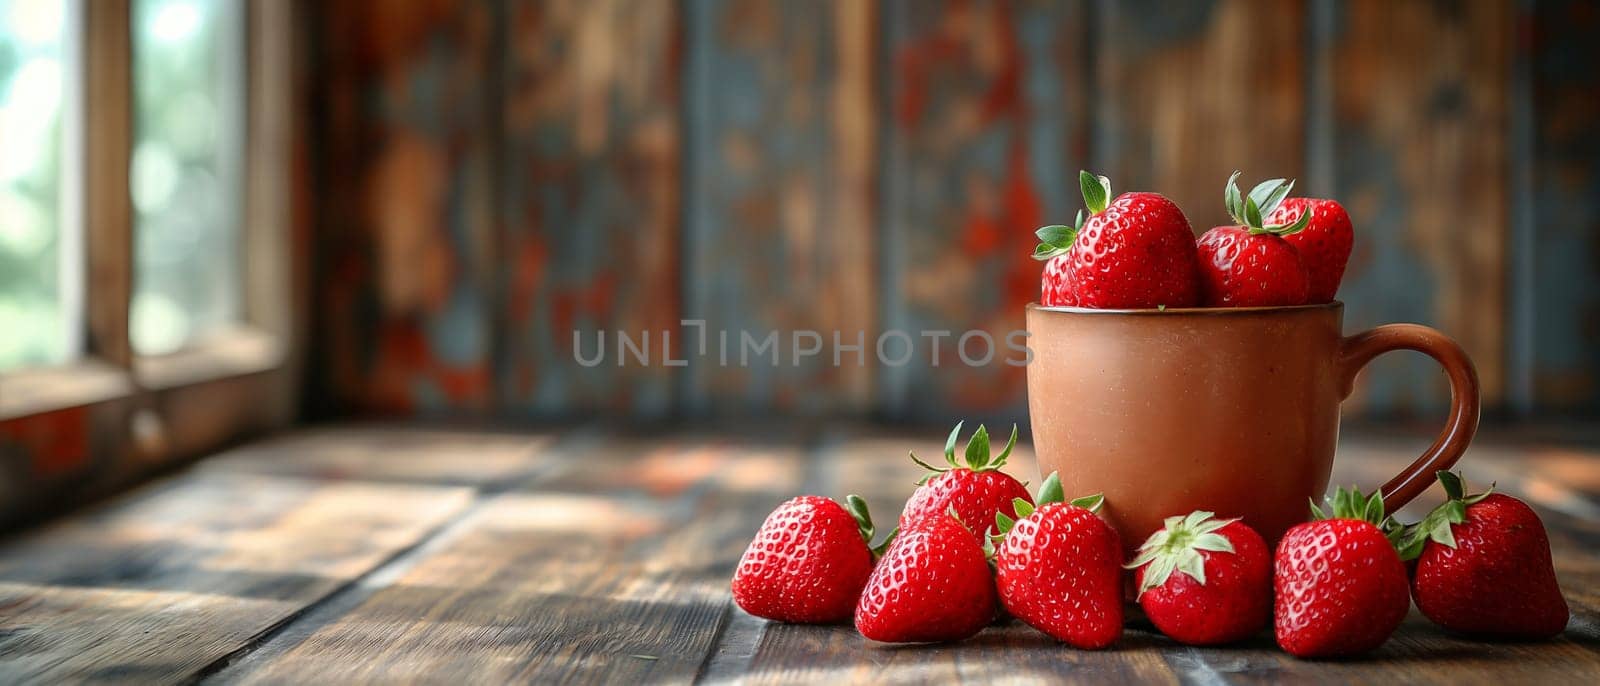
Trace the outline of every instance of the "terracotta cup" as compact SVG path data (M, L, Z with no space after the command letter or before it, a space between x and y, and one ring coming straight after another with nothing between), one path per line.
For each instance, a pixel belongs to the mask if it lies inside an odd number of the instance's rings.
M1449 417L1441 435L1425 453L1380 488L1390 512L1416 497L1432 483L1434 472L1454 465L1475 433L1479 417L1479 391L1475 368L1459 345L1434 329L1414 324L1389 324L1348 337L1342 336L1342 302L1320 305L1266 308L1147 310L1099 310L1027 306L1027 325L1033 358L1026 370L1032 429L1041 472L1057 471L1068 497L1100 492L1106 496L1105 515L1118 527L1125 547L1132 551L1169 516L1202 509L1242 518L1273 544L1292 526L1309 518L1308 498L1320 499L1327 488L1339 430L1340 406L1360 369L1381 353L1405 349L1423 352L1443 365L1452 389Z

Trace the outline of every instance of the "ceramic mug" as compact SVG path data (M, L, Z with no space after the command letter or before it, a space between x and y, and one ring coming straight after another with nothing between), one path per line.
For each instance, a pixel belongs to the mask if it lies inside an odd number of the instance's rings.
M1130 553L1168 517L1200 509L1243 519L1274 546L1288 528L1309 518L1308 498L1320 499L1327 488L1339 432L1341 402L1350 394L1356 373L1381 353L1403 349L1423 352L1442 364L1450 383L1451 405L1444 431L1426 452L1380 489L1389 512L1411 500L1432 484L1434 472L1454 465L1472 439L1479 420L1479 389L1474 366L1458 344L1434 329L1414 324L1390 324L1348 337L1342 336L1342 302L1290 307L1145 310L1103 310L1027 305L1027 325L1033 358L1026 371L1034 445L1042 474L1058 471L1065 492L1073 496L1100 492L1106 497L1103 513L1118 529Z

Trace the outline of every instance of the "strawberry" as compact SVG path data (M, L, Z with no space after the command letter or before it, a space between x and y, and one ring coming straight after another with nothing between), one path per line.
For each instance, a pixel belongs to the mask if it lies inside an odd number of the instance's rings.
M873 568L874 551L868 547L874 531L866 505L859 496L847 496L848 510L829 498L801 495L782 504L768 516L738 563L730 586L735 603L752 615L779 621L799 623L833 623L848 619Z
M1203 305L1210 307L1241 307L1298 305L1308 303L1309 275L1296 248L1283 237L1302 231L1313 216L1311 211L1304 212L1292 223L1280 225L1263 223L1263 217L1276 209L1293 186L1293 181L1274 179L1258 184L1247 196L1241 196L1237 183L1238 171L1228 179L1225 191L1225 203L1230 214L1239 225L1214 227L1200 238L1197 245Z
M1043 227L1036 232L1041 241L1034 251L1034 259L1049 260L1064 256L1069 260L1058 268L1047 268L1041 285L1046 306L1062 292L1071 293L1076 306L1101 309L1168 308L1195 306L1199 300L1194 234L1187 219L1175 204L1159 194L1144 192L1125 193L1112 200L1109 179L1080 171L1080 186L1089 215L1080 212L1073 226L1056 225Z
M1018 430L1014 424L1009 441L999 455L991 457L990 438L985 427L981 425L966 445L964 466L956 457L954 448L964 422L957 424L947 438L945 456L949 467L933 467L911 454L913 462L930 471L907 501L899 521L900 530L908 529L921 519L941 516L953 509L959 521L979 529L994 521L997 511L1014 515L1013 500L1020 499L1032 502L1025 486L1013 477L999 470L1004 466L1016 443Z
M1014 520L1002 513L996 516L998 532L988 544L994 555L998 590L1003 608L1021 621L1069 645L1083 649L1105 649L1117 640L1123 630L1122 549L1117 531L1094 513L1103 502L1099 494L1064 503L1059 478L1054 472L1041 485L1037 509L1020 499L1013 505L1020 518Z
M1046 263L1042 279L1041 302L1044 306L1051 307L1069 306L1074 307L1078 305L1077 295L1070 279L1071 258L1063 254L1049 259Z
M1359 491L1340 488L1330 500L1330 513L1326 516L1313 503L1312 510L1315 520L1292 527L1278 545L1275 563L1276 612L1275 617L1277 643L1287 652L1301 658L1344 656L1367 652L1383 644L1399 625L1409 610L1406 568L1384 528L1392 525L1385 516L1381 494L1364 497Z
M960 640L972 636L995 618L995 588L984 551L974 534L950 513L941 516L922 519L914 528L904 530L892 541L867 581L855 610L855 627L865 637L880 642L932 642Z
M1185 516L1168 517L1163 528L1148 537L1137 556L1126 567L1135 571L1139 602L1153 624L1164 634L1182 643L1193 645L1210 645L1234 642L1251 636L1266 626L1272 614L1272 573L1269 549L1260 535L1238 519L1216 519L1212 512L1197 511Z
M1308 198L1287 198L1265 218L1268 224L1295 224L1303 214L1310 214L1311 218L1303 230L1286 235L1284 239L1296 248L1309 274L1309 303L1332 302L1335 298L1353 246L1353 228L1348 214L1338 202L1332 200Z
M1491 491L1464 497L1462 479L1454 473L1440 471L1437 475L1449 499L1411 529L1407 548L1419 552L1411 592L1418 608L1429 619L1451 631L1488 638L1543 639L1562 633L1570 615L1554 574L1548 537L1539 518L1529 506L1513 497Z

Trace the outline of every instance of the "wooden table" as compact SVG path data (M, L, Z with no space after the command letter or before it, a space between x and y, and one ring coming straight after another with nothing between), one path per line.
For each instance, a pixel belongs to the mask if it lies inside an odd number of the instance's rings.
M541 435L374 427L311 429L235 449L109 502L0 542L0 683L74 681L336 683L367 682L765 682L1130 681L1202 683L1317 681L1600 684L1600 433L1584 427L1487 434L1462 464L1475 481L1493 481L1536 504L1548 527L1573 618L1563 638L1538 644L1489 644L1448 637L1414 612L1388 645L1366 659L1300 662L1278 651L1267 633L1237 648L1199 649L1176 645L1135 621L1117 648L1100 653L1071 650L1018 623L995 626L960 644L904 647L870 644L848 628L772 625L731 607L727 583L732 567L765 513L791 494L860 492L890 521L918 475L905 450L937 456L942 431L908 437L848 426L791 427L738 433L627 434L596 427ZM1367 434L1346 436L1337 479L1373 484L1428 441L1418 434ZM1023 450L1012 471L1035 479L1030 454Z

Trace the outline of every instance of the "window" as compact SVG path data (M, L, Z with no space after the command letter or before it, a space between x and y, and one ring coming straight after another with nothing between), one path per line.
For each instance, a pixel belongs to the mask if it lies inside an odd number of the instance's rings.
M79 253L72 248L78 227L73 225L75 199L67 191L73 166L63 153L65 112L70 98L68 57L66 47L67 0L0 0L0 370L62 363L77 354L80 310L76 297Z
M240 228L242 217L243 59L243 27L237 0L136 0L133 5L133 100L134 133L130 177L135 223L135 275L130 323L132 348L140 355L168 354L237 322L241 314Z
M294 187L290 171L296 102L291 35L294 2L233 0L0 0L0 517L38 502L105 485L168 458L207 451L245 431L281 426L291 417L295 393L292 255L289 239Z

